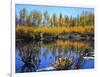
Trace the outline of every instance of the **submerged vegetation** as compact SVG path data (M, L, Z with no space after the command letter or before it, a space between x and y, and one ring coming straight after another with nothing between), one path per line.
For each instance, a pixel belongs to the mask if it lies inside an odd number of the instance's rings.
M70 69L73 63L73 59L71 57L69 61L66 57L62 56L64 57L57 58L55 63L52 65L58 70L66 70Z

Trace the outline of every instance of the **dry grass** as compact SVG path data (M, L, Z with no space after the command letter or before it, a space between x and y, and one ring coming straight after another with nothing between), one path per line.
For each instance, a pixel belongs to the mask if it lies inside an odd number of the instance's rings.
M27 38L27 35L32 37L39 36L42 34L44 34L56 36L60 34L68 33L72 32L70 33L74 32L72 33L76 32L84 34L93 34L94 32L94 26L76 26L72 27L71 25L71 27L61 26L55 26L51 27L45 26L36 26L32 27L24 26L17 26L16 29L16 34L18 35L22 35L20 36L25 35L26 35Z

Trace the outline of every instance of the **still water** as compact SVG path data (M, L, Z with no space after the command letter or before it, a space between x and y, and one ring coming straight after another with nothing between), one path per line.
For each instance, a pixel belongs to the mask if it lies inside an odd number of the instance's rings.
M83 69L90 69L94 68L94 49L93 42L81 41L76 41L60 40L57 40L53 41L39 41L25 42L21 41L16 43L16 67L15 65L16 69L16 73L29 72L33 72L50 71L54 71L58 70L54 67L55 61L56 63L57 58L62 57L66 57L68 60L73 59L72 65L69 66L71 67L67 69L63 69L66 70Z

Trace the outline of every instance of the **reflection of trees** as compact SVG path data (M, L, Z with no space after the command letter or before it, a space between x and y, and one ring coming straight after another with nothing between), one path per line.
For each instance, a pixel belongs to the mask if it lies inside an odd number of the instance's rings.
M46 59L48 57L49 51L48 47L45 47L45 52L44 50L43 57Z
M20 53L19 54L21 58L21 61L25 63L24 64L21 69L21 72L26 72L24 71L29 72L36 71L39 66L40 62L40 60L38 56L40 51L40 47L36 45L38 44L36 43L32 43L34 44L29 44L21 46L19 49Z
M46 48L47 48L45 53L44 53L46 56L47 57L49 52L51 52L53 57L56 63L57 58L65 57L72 63L70 65L66 67L67 66L61 67L59 66L64 64L62 63L64 62L60 62L59 64L59 62L54 65L57 65L58 68L58 65L60 70L60 68L63 69L61 68L66 69L79 69L83 67L84 61L83 57L85 56L81 55L85 52L79 52L84 50L82 49L86 49L84 48L79 46L79 45L77 47L77 44L80 44L79 41L78 43L76 42L77 43L74 42L75 45L72 44L72 41L71 44L68 44L64 46L65 45L61 46L55 44L47 45L46 44ZM74 61L76 61L77 60L76 64ZM85 48L87 46L86 44ZM77 58L77 59L74 58L78 57ZM70 43L69 41L68 43ZM63 56L62 54L63 52ZM81 44L82 45L82 42ZM66 63L65 64L66 66Z
M58 41L53 43L47 44L45 42L45 46L43 43L42 45L47 48L45 52L44 51L44 55L46 58L46 54L47 56L50 51L54 57L57 56L61 56L62 52L64 55L67 54L72 51L74 52L78 51L76 52L84 50L83 49L83 44L86 48L87 45L84 45L84 42L82 45L82 42L77 42L79 43L75 42L63 41L60 40L58 44ZM76 45L79 44L79 46ZM69 55L70 55L70 54L69 53Z
M83 55L80 54L80 55L76 64L74 68L77 69L79 69L83 67L84 62Z
M72 66L69 66L73 69L80 69L82 66L82 62L83 64L84 60L83 61L84 53L85 55L89 53L88 52L92 51L92 49L87 50L85 47L90 47L87 45L85 46L85 45L79 42L77 43L78 42L74 42L74 44L71 43L73 42L67 42L66 40L66 43L62 41L59 42L59 46L56 42L52 43L46 43L48 44L41 42L43 41L38 41L40 42L32 42L28 44L20 45L19 43L17 50L21 51L20 52L20 55L21 59L24 63L24 64L21 69L21 72L25 72L25 71L27 72L36 71L38 68L40 64L40 57L42 54L42 58L51 58L49 57L53 58L53 61L56 61L57 57L66 57L69 61L73 61L72 63L74 64ZM77 62L75 65L74 62L76 60L74 60L76 56L77 58ZM41 47L43 48L41 51ZM78 52L81 51L83 52ZM50 57L49 55L50 53ZM77 45L78 44L78 47Z

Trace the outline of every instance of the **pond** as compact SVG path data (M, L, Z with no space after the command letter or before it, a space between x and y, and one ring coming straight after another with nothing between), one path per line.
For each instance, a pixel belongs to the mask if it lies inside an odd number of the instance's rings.
M22 41L17 41L16 44L16 67L15 65L16 69L16 73L36 72L49 71L68 70L83 69L93 69L94 67L94 45L92 40L92 42L90 41L76 41L62 40L46 41L37 41L25 42L21 40ZM58 61L61 59L64 58L66 58L65 63L66 64L68 65L69 62L72 64L69 64L69 66L64 66L64 62L61 60L62 62ZM59 68L59 69L57 68L58 66ZM70 61L68 62L66 61Z

